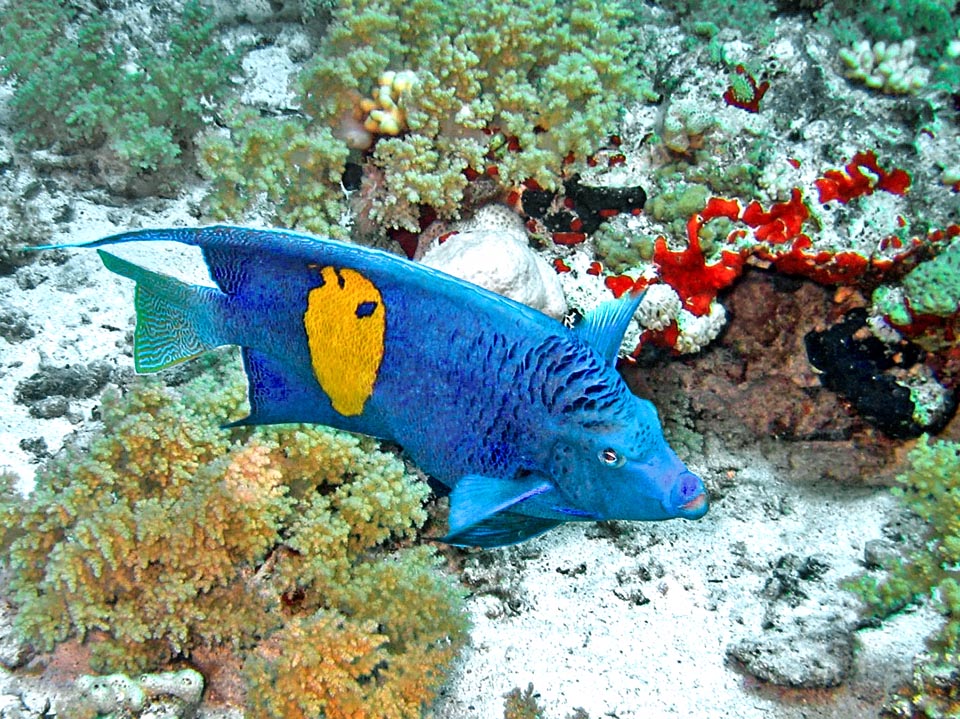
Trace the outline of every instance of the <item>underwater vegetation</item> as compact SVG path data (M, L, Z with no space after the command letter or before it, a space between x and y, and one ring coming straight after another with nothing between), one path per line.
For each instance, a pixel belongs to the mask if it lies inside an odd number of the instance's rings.
M375 442L323 428L290 425L250 430L218 428L218 421L238 411L245 388L229 379L239 373L233 362L207 371L175 390L145 380L123 397L106 393L102 407L104 430L85 453L69 451L39 472L35 491L25 500L5 492L0 509L4 563L10 571L10 596L17 608L15 627L21 637L44 652L69 639L84 641L92 651L92 668L100 673L153 671L174 660L187 661L198 651L222 649L234 653L243 666L248 710L261 717L348 717L375 706L379 716L417 717L434 696L467 634L462 590L438 568L439 559L432 547L410 545L427 517L422 504L428 490L394 455L378 450Z
M505 695L504 710L504 719L544 719L544 713L537 700L533 685L530 682L525 690L516 687Z
M529 683L526 689L521 690L518 686L505 695L503 719L546 719L546 713L537 700L539 695L535 692L533 684ZM589 719L589 715L581 708L576 708L572 713L567 715L566 719Z
M131 178L139 172L162 173L193 161L192 144L196 133L208 124L212 110L232 88L231 76L239 69L239 55L226 50L216 35L212 12L197 0L188 0L178 21L162 29L166 49L160 50L141 42L136 54L116 36L116 27L105 14L79 17L76 8L59 0L29 0L11 3L0 14L0 78L15 80L11 107L17 118L19 140L34 148L55 145L60 152L69 153L83 147L103 147L109 152L105 160L114 170Z
M341 237L416 234L433 218L453 219L491 201L510 199L535 232L534 195L543 206L573 204L602 170L639 167L617 218L606 204L534 238L560 274L569 274L579 247L589 254L587 269L615 296L646 286L638 348L697 353L718 337L726 321L722 295L753 265L862 293L861 307L833 327L851 331L825 349L862 416L887 418L886 433L912 436L950 419L960 378L956 335L960 321L960 216L943 212L960 188L960 161L946 152L932 162L916 148L956 124L955 94L960 86L960 26L954 1L878 0L789 3L837 42L824 59L792 75L788 65L807 61L771 50L786 3L685 0L629 4L550 0L496 3L303 2L304 14L331 15L318 50L296 81L297 112L275 114L227 104L239 58L224 47L204 5L190 2L169 30L169 46L136 54L123 46L108 13L87 15L60 1L10 2L2 16L0 75L13 81L13 106L22 145L69 154L94 148L106 172L122 172L125 186L199 162L210 180L209 209L214 217L263 216L278 224ZM382 618L403 606L364 605L367 559L388 555L384 568L441 588L430 551L406 548L419 521L411 495L393 496L410 524L389 521L387 538L349 543L369 531L342 519L347 494L361 505L369 485L330 477L274 481L273 474L312 476L305 457L340 456L345 436L315 430L215 430L216 423L241 400L190 398L148 384L129 401L139 403L128 426L116 397L104 406L111 430L137 438L119 451L102 439L97 454L53 465L29 508L7 504L4 545L41 590L21 586L21 632L46 647L73 635L89 637L98 670L136 671L207 646L229 646L244 658L248 704L269 717L314 713L334 694L359 702L408 680L399 667L430 665L427 683L403 696L428 696L447 660L417 617ZM877 596L949 598L952 587L935 564L875 584ZM955 655L945 650L918 675L918 687L954 682ZM828 143L789 124L819 115L837 119ZM333 537L316 538L294 518L299 510L334 520ZM162 562L158 537L168 534L187 552L175 566ZM187 413L190 436L175 433L165 402ZM614 140L626 110L656 108ZM20 521L52 533L46 546L17 533ZM188 537L182 518L207 511L209 526ZM853 379L844 363L867 345L870 360ZM873 103L895 103L897 122L877 123ZM144 470L135 481L106 465L115 457ZM831 146L814 160L793 151L819 143ZM313 563L327 567L302 582L290 578ZM381 470L340 462L351 477ZM180 475L206 478L207 489L187 485ZM678 50L699 54L693 74ZM203 543L207 566L189 551ZM847 229L859 221L867 229L857 238ZM915 588L896 594L897 577ZM348 581L331 590L328 573ZM905 355L911 366L883 367ZM134 459L149 446L157 459ZM332 654L303 650L323 644ZM739 42L750 57L733 56Z
M128 57L107 14L78 15L57 1L33 0L6 9L1 51L5 76L13 78L21 137L34 146L104 144L139 175L197 159L211 181L208 210L215 219L261 216L278 225L334 236L378 240L387 231L410 255L418 234L435 219L455 219L486 203L508 200L535 231L544 229L527 199L538 195L537 207L579 205L578 194L598 189L579 180L579 172L630 165L647 154L641 183L625 189L630 201L598 205L539 236L564 268L564 248L592 239L596 271L618 295L639 281L666 283L673 291L643 313L640 341L681 354L698 352L717 338L727 319L718 297L751 264L873 292L871 327L913 339L939 353L956 332L958 313L940 304L931 312L914 287L899 285L899 275L944 253L960 232L956 216L928 213L927 186L917 186L915 171L896 165L903 145L878 135L875 146L855 146L816 167L802 168L789 149L797 140L785 121L792 112L832 113L869 127L870 117L846 99L821 100L825 88L788 75L768 45L776 37L775 4L764 1L670 0L652 5L522 0L506 3L303 2L301 15L329 21L308 25L316 51L295 80L297 112L271 115L226 100L241 53L225 51L207 9L194 1L185 5L180 23L171 25L169 49ZM902 85L915 135L934 135L955 113L949 100L960 76L960 23L949 0L801 3L798 8L836 41L833 73L882 96ZM638 149L621 147L618 133L625 113L653 104L659 107ZM699 57L697 89L678 68L677 29L686 52ZM945 189L960 183L960 164L944 156L940 183ZM872 233L854 234L833 218L869 216ZM726 49L732 36L753 43L753 57L732 59ZM919 269L909 282L938 282L945 272ZM953 388L952 359L937 374ZM640 227L626 224L643 209ZM875 199L885 192L903 200Z
M297 79L301 117L265 120L245 111L234 115L227 135L210 135L201 153L214 187L210 200L212 214L219 219L240 217L251 207L266 202L276 224L342 237L341 215L347 210L340 183L349 154L362 162L360 231L399 229L417 233L424 217L457 218L469 198L465 196L472 179L485 176L493 185L484 191L488 197L529 180L549 189L558 188L570 163L583 163L615 129L624 103L641 96L641 83L629 61L631 32L624 27L625 12L617 2L539 0L378 2L348 0L337 5L318 52Z
M830 27L837 38L843 42L848 42L868 36L871 40L892 43L901 43L911 39L917 42L918 55L938 61L948 54L951 42L956 39L957 20L956 15L956 4L954 0L840 0L832 0L817 12L819 21Z
M922 535L916 538L915 548L905 557L893 561L882 578L870 573L856 580L851 587L864 599L872 616L883 618L915 602L930 598L946 620L942 628L929 638L930 654L919 659L913 686L904 688L887 709L890 717L955 717L960 709L960 568L960 443L943 440L932 440L924 435L909 454L907 470L897 477L898 486L893 489L904 505L923 522Z

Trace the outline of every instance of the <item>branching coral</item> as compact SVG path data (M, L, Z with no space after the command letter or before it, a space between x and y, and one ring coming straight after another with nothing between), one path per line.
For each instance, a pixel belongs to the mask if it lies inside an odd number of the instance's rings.
M340 158L348 146L365 150L369 182L365 189L375 225L417 232L423 206L442 218L458 217L469 176L487 173L506 189L532 178L545 188L558 187L570 162L585 161L614 130L625 99L641 95L640 85L628 60L630 34L621 27L625 12L616 4L582 0L568 5L552 0L388 2L349 0L338 7L318 55L298 80L304 121L290 120L292 143L333 147ZM261 133L244 122L235 126L228 144L219 139L205 159L215 185L215 212L223 216L240 214L250 207L251 188L280 199L282 223L330 233L340 220L340 210L326 208L314 216L294 210L309 197L339 197L338 180L327 175L327 167L314 174L279 156L276 146L251 147L245 136ZM227 157L230 142L244 161Z
M231 135L207 135L200 156L201 167L216 181L209 197L210 212L216 217L232 216L241 208L270 212L280 224L289 227L304 227L333 236L343 236L339 218L345 210L343 202L345 196L340 184L348 154L348 147L325 128L306 133L304 122L292 119L261 118L254 112L241 111L231 115Z
M888 44L882 41L871 44L864 39L850 48L843 48L838 55L845 65L847 77L861 81L870 88L877 89L889 94L903 94L916 93L925 88L929 77L929 71L915 64L914 54L917 44L912 40Z
M701 185L685 186L647 202L650 217L669 222L672 231L686 213L686 247L674 248L663 235L655 239L650 260L643 240L616 244L616 266L635 264L630 272L645 275L651 266L656 277L677 292L685 310L693 315L666 328L645 325L648 332L644 339L688 353L699 350L717 336L726 318L716 301L717 294L735 282L747 262L771 266L784 273L804 276L824 284L854 284L875 277L906 261L923 241L892 234L878 243L873 235L856 245L830 247L816 244L808 232L827 203L845 204L880 192L899 197L908 193L912 178L901 168L884 169L873 151L858 152L842 169L830 169L813 182L818 204L799 187L791 189L790 199L764 207L757 199L745 204L737 199L709 197ZM926 298L935 290L939 306L947 305L955 294L952 257L946 253L942 262L919 273L915 284ZM644 286L652 277L633 279L631 275L607 276L604 282L618 296L640 283ZM941 335L952 337L956 313L947 313L947 320L939 316ZM960 229L951 224L941 239L955 237ZM898 326L912 324L906 309L898 315L907 318L893 323ZM931 323L923 322L911 336L931 330ZM603 243L600 248L608 252L611 244ZM935 276L938 281L926 288Z
M37 147L57 143L64 151L103 145L134 172L171 169L181 161L183 148L191 143L213 105L222 99L231 85L230 77L237 67L237 58L216 42L211 12L194 0L186 4L179 24L165 29L169 48L161 54L144 46L135 57L117 40L114 27L103 16L79 17L60 0L31 0L9 4L0 16L0 77L16 81L12 105L22 139Z
M544 712L537 700L538 695L534 691L533 683L529 683L525 691L516 687L505 695L504 710L504 719L544 719Z
M832 24L838 32L845 26L837 20L848 18L859 26L874 40L899 43L912 38L918 40L918 53L924 57L937 58L944 52L957 29L954 0L852 0L835 0L821 11L821 21Z
M955 346L958 329L960 325L960 227L956 227L951 241L934 247L939 252L930 260L920 264L907 273L899 285L887 285L877 288L873 296L873 312L891 326L908 337L915 338L918 343L930 350L939 350Z
M408 551L399 558L366 563L348 586L325 585L324 604L341 605L340 611L319 607L309 613L300 613L249 654L243 670L250 691L248 704L254 715L281 719L321 716L334 719L373 715L387 717L419 717L425 702L443 681L443 672L457 653L462 621L435 621L450 614L449 592L434 568L437 560L430 549L421 547Z
M244 391L221 374L200 376L177 393L150 382L124 398L106 397L102 410L106 432L84 456L74 453L41 471L35 493L23 504L5 503L1 515L18 632L44 650L72 636L91 642L96 668L111 671L151 669L203 646L228 647L246 658L250 705L267 717L316 716L313 707L322 706L325 716L355 716L356 707L374 701L380 716L414 717L432 697L466 634L461 592L437 569L434 551L427 547L389 548L414 537L427 516L421 506L428 488L408 474L396 456L377 451L375 442L319 427L268 427L250 431L217 428L219 419L236 413Z
M696 35L710 37L719 32L720 28L732 28L743 34L749 35L756 33L765 26L773 11L775 5L767 0L667 0L657 4L677 12L685 29Z
M947 619L943 627L930 638L933 655L927 658L930 666L946 666L955 681L960 649L960 561L960 444L941 440L932 442L924 435L909 456L909 465L906 472L897 477L899 486L893 490L903 501L906 507L924 522L924 531L912 553L895 564L882 581L871 575L860 578L852 587L866 602L871 612L880 617L886 616L918 600L931 599ZM945 710L935 695L937 672L920 671L920 686L909 689L914 698L900 697L907 710L892 716L920 716L909 711L911 701L919 702L913 707L920 712L925 705L930 710L922 716L942 716L934 712ZM957 704L954 696L953 705L955 711Z

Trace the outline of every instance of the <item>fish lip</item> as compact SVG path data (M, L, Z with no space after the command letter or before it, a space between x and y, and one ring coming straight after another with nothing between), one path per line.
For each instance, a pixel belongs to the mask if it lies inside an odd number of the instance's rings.
M689 519L698 519L706 514L709 504L706 492L700 492L697 496L677 508L677 512L678 516Z

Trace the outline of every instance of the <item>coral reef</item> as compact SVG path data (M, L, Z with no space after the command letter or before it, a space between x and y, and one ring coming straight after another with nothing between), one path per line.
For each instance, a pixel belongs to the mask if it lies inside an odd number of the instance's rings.
M503 719L546 719L546 715L538 700L539 695L535 691L532 683L528 683L526 690L516 687L505 695ZM576 708L572 713L567 715L567 719L589 719L589 714L581 708Z
M944 440L932 440L924 435L909 454L907 470L896 478L899 485L892 490L902 499L905 506L923 522L922 535L910 540L911 547L904 557L890 561L887 574L880 579L873 572L860 578L850 586L865 602L872 616L883 618L917 601L932 601L945 618L942 628L929 638L931 654L921 660L915 679L918 686L904 688L903 696L895 700L889 715L898 717L927 716L950 716L958 710L956 675L960 653L960 574L957 569L960 559L960 493L956 490L960 479L960 444Z
M102 146L108 152L104 162L125 175L129 189L135 176L171 170L184 162L184 149L191 146L195 135L206 123L211 109L225 97L238 66L236 54L227 52L216 37L212 12L195 0L185 3L179 23L161 29L162 39L155 47L141 40L137 55L128 50L107 15L96 12L79 13L60 0L33 0L10 3L0 16L0 77L15 80L12 104L21 140L34 147L56 146L61 153Z
M273 218L283 225L336 234L344 209L337 161L321 162L322 157L342 158L351 147L364 168L359 200L365 216L379 230L395 228L418 233L424 212L447 219L459 218L471 178L489 176L505 191L530 178L546 189L560 186L572 163L582 165L616 127L623 102L641 95L640 85L629 63L629 32L620 26L626 14L617 3L584 2L569 6L554 0L513 0L509 2L455 2L379 3L351 0L337 7L317 55L297 80L303 119L257 121L243 114L230 123L229 136L213 136L203 153L208 173L215 183L210 205L215 217L242 216L263 193L280 207ZM295 147L309 148L304 157L292 158L267 139L279 136Z
M200 164L205 173L214 179L214 187L208 198L210 214L218 218L238 217L243 210L269 212L278 224L291 228L300 227L333 237L346 237L341 220L347 210L345 203L346 194L340 183L345 171L349 148L345 142L336 138L329 128L312 128L299 118L261 118L257 112L242 110L228 116L230 134L208 134L201 143Z
M873 40L888 43L900 43L908 40L917 42L918 54L926 58L939 59L946 52L957 29L954 0L868 0L864 2L857 0L834 0L818 12L818 20L846 45L851 38L861 39L865 36Z
M846 76L863 82L867 87L891 94L917 93L926 87L929 77L929 70L915 65L916 41L909 39L901 43L887 43L880 41L871 44L864 39L851 48L840 50L839 57L847 67Z
M658 292L647 311L639 313L638 347L623 350L634 355L652 345L679 354L698 352L716 339L727 319L721 299L748 266L768 268L873 297L867 326L891 356L903 339L915 342L927 352L898 381L911 434L940 427L952 415L958 383L953 248L960 231L952 181L956 156L950 124L955 116L944 72L954 59L957 22L941 3L907 4L878 2L856 7L836 2L818 12L823 16L847 18L850 34L839 42L869 49L888 90L906 91L917 120L906 131L921 139L924 132L942 133L943 139L923 150L923 159L901 151L881 132L872 131L873 145L862 145L865 132L843 131L843 153L811 151L811 141L831 144L816 127L802 131L787 118L835 112L858 127L876 115L895 114L893 105L864 106L853 98L865 91L839 78L843 68L826 54L803 57L786 41L764 51L759 31L752 35L754 57L746 57L725 24L702 12L696 19L714 24L708 32L689 23L695 3L666 3L676 15L648 12L648 19L664 28L681 16L685 30L710 42L698 55L723 67L727 74L694 82L661 66L657 89L664 93L656 113L635 109L641 127L655 131L619 148L620 162L596 170L587 182L642 184L647 198L643 213L606 214L607 224L571 251L556 237L552 254L556 268L574 268L564 285L576 311L585 309L570 283L583 283L575 253L599 262L598 273L615 296L634 288L670 287ZM881 35L873 19L885 13L903 32ZM703 3L700 9L718 13L721 3ZM937 37L937 49L922 44L927 37ZM902 400L877 394L882 404ZM947 27L934 29L931 17Z
M882 243L879 253L875 247L825 247L822 239L807 233L814 216L809 206L812 201L798 188L793 189L788 200L772 204L766 210L758 200L743 205L740 200L706 196L703 188L695 185L684 188L677 197L652 201L651 214L656 220L679 219L695 205L701 205L685 220L686 247L676 248L663 235L655 239L651 258L641 241L635 243L632 272L643 276L636 280L625 274L607 276L607 284L616 296L635 286L643 286L655 280L665 283L678 292L683 308L696 317L714 316L713 324L723 325L722 309L716 305L716 297L739 277L746 263L771 265L782 272L809 277L825 284L854 284L867 275L886 270L906 260L920 243L918 239L908 246L899 240ZM884 170L873 152L859 153L841 170L830 169L814 182L821 206L831 202L846 203L879 190L895 195L903 195L909 187L909 177L902 169ZM720 327L714 327L703 342L678 342L683 329L677 326L646 335L648 339L681 352L697 351L718 335ZM617 265L629 263L621 244Z
M810 277L822 283L858 287L866 290L898 288L898 276L940 254L960 229L943 191L928 192L928 168L901 169L905 156L879 131L874 148L854 145L856 132L843 133L844 156L824 151L812 166L806 140L821 139L819 127L801 132L788 118L836 113L853 127L865 124L888 108L867 108L852 100L856 89L830 84L844 69L892 92L914 93L913 111L927 118L906 130L911 133L936 132L954 116L949 94L959 26L950 2L906 3L882 0L865 3L830 2L814 13L834 33L846 65L826 55L804 56L778 36L783 31L756 19L770 16L771 7L732 8L729 3L711 0L658 3L658 9L637 9L638 16L666 31L678 23L687 34L687 49L707 40L698 57L724 71L711 80L707 70L694 69L696 83L664 62L656 66L660 99L656 114L633 109L647 136L620 149L619 167L599 169L589 181L606 184L608 177L639 179L648 196L643 215L618 217L594 236L595 249L609 288L617 295L637 285L667 282L694 316L719 315L713 304L747 264ZM889 322L911 338L932 336L925 345L939 352L951 339L954 323L941 314L936 321ZM697 351L709 342L684 342L679 321L665 330L645 328L640 339L681 352ZM931 152L925 158L937 161L941 183L952 186L954 154ZM557 247L558 258L571 267L570 255ZM951 389L957 381L938 372L938 377ZM928 270L919 270L919 282L929 281ZM812 76L827 71L825 81Z
M124 398L106 394L101 408L105 431L84 454L75 450L49 464L39 475L36 490L27 500L7 494L0 505L1 535L18 633L43 651L73 637L90 644L95 669L112 672L153 670L203 647L233 650L247 663L248 703L262 716L292 717L353 715L364 704L395 717L414 717L433 696L466 635L460 590L438 570L436 553L427 546L406 546L427 517L421 505L429 489L406 472L400 459L377 450L373 441L322 428L293 426L243 430L217 427L220 418L236 414L245 391L227 377L241 374L231 365L193 378L176 392L146 381Z
M900 690L887 704L879 714L881 719L951 719L960 713L960 657L952 654L944 655L921 655L917 660L911 682Z
M892 437L902 438L915 437L924 432L936 432L943 428L956 409L956 401L951 393L939 384L927 367L919 361L925 356L921 347L905 341L883 342L867 329L867 313L863 307L850 311L842 321L821 332L809 332L804 339L810 364L820 372L820 383L840 394L853 404L860 415Z
M441 236L442 241L427 250L421 260L424 264L469 281L537 309L560 320L564 316L567 308L560 283L554 270L530 248L527 234L520 219L504 206L486 206L476 213L471 221L454 224L452 231Z
M544 719L544 713L537 701L537 696L534 691L533 683L529 683L526 689L522 691L518 686L505 695L504 712L504 719Z
M770 18L775 5L767 0L666 0L657 4L674 11L686 31L695 36L712 38L723 28L729 28L746 35L751 35L761 30Z
M939 246L940 251L928 261L918 265L905 275L898 285L883 285L873 292L872 316L882 319L886 325L907 337L916 338L917 343L930 350L947 349L955 345L960 313L960 237L956 237L947 244Z
M78 705L69 708L64 714L70 719L81 716L89 712L91 716L112 716L147 717L152 716L183 717L193 716L199 704L204 687L204 680L200 673L190 668L178 671L144 674L134 678L122 674L102 675L83 675L76 680L76 687L79 694Z

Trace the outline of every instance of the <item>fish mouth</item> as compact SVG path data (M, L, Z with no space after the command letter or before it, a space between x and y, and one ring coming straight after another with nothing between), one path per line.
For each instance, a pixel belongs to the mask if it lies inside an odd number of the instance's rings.
M677 512L678 516L689 519L698 519L704 515L708 509L708 500L706 492L701 492L697 496L678 507Z

